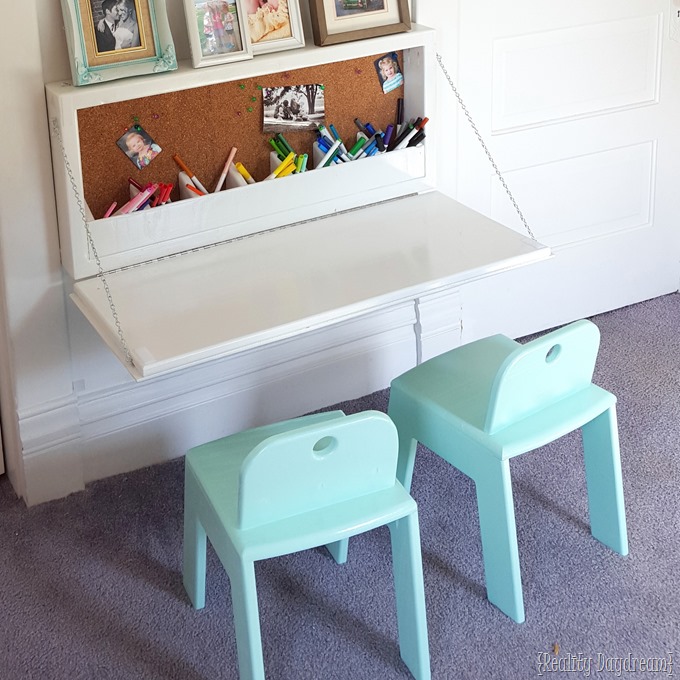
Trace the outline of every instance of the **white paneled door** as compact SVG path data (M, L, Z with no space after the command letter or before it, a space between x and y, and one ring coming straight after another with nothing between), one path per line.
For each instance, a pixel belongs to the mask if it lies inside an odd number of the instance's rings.
M677 290L679 277L680 175L680 42L674 38L672 18L680 8L678 0L580 0L566 4L534 0L459 0L457 21L457 87L537 239L553 248L554 257L547 262L470 285L462 293L464 336L465 341L499 330L517 336ZM464 116L458 116L456 197L465 204L521 232L524 228ZM439 87L446 91L446 81L441 77Z

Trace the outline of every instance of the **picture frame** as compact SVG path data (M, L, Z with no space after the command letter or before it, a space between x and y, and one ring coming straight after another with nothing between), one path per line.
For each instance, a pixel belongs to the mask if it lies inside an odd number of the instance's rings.
M303 47L305 43L299 0L244 0L246 10L248 34L253 48L253 55L270 53Z
M324 46L409 31L411 27L411 23L408 0L310 0L310 11L314 40L316 46Z
M193 66L198 68L253 58L253 50L246 29L246 16L244 0L184 0L184 4Z
M88 85L133 76L177 70L177 63L174 45L167 17L165 0L61 0L61 4L70 62L73 85L77 86Z

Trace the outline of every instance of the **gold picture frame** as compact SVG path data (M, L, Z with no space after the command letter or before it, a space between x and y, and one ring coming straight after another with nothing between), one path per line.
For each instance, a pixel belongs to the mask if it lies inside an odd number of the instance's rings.
M411 23L408 0L310 0L310 11L315 45L323 46L403 32L411 30Z

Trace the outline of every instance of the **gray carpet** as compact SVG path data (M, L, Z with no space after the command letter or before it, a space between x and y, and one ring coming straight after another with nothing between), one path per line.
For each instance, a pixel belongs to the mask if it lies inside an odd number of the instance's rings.
M680 474L679 456L680 424L680 296L675 294L594 317L603 335L595 381L619 396L619 421L630 552L624 559L590 538L580 438L576 434L513 461L512 470L527 621L515 624L486 601L473 483L425 449L419 452L412 493L419 504L433 679L571 677L659 677L669 673L625 672L641 658L674 656L680 649L680 592L677 587ZM5 478L0 479L0 672L1 680L230 680L238 678L227 579L213 552L209 551L207 605L200 613L191 609L181 584L183 460L93 483L84 492L27 510L15 497ZM339 568L322 549L257 563L257 571L267 680L396 680L410 677L398 653L387 529L381 529L351 541L349 563ZM348 413L370 408L386 411L388 392L382 391L338 406Z

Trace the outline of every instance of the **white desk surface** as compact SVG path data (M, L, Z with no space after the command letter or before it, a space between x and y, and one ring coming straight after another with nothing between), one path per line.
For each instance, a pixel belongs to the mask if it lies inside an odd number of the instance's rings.
M489 219L436 191L401 199L281 229L106 275L122 328L135 365L128 368L136 379L143 379L261 345L356 316L377 307L512 268L549 258L550 249ZM114 352L124 358L101 280L93 278L75 283L72 298Z

